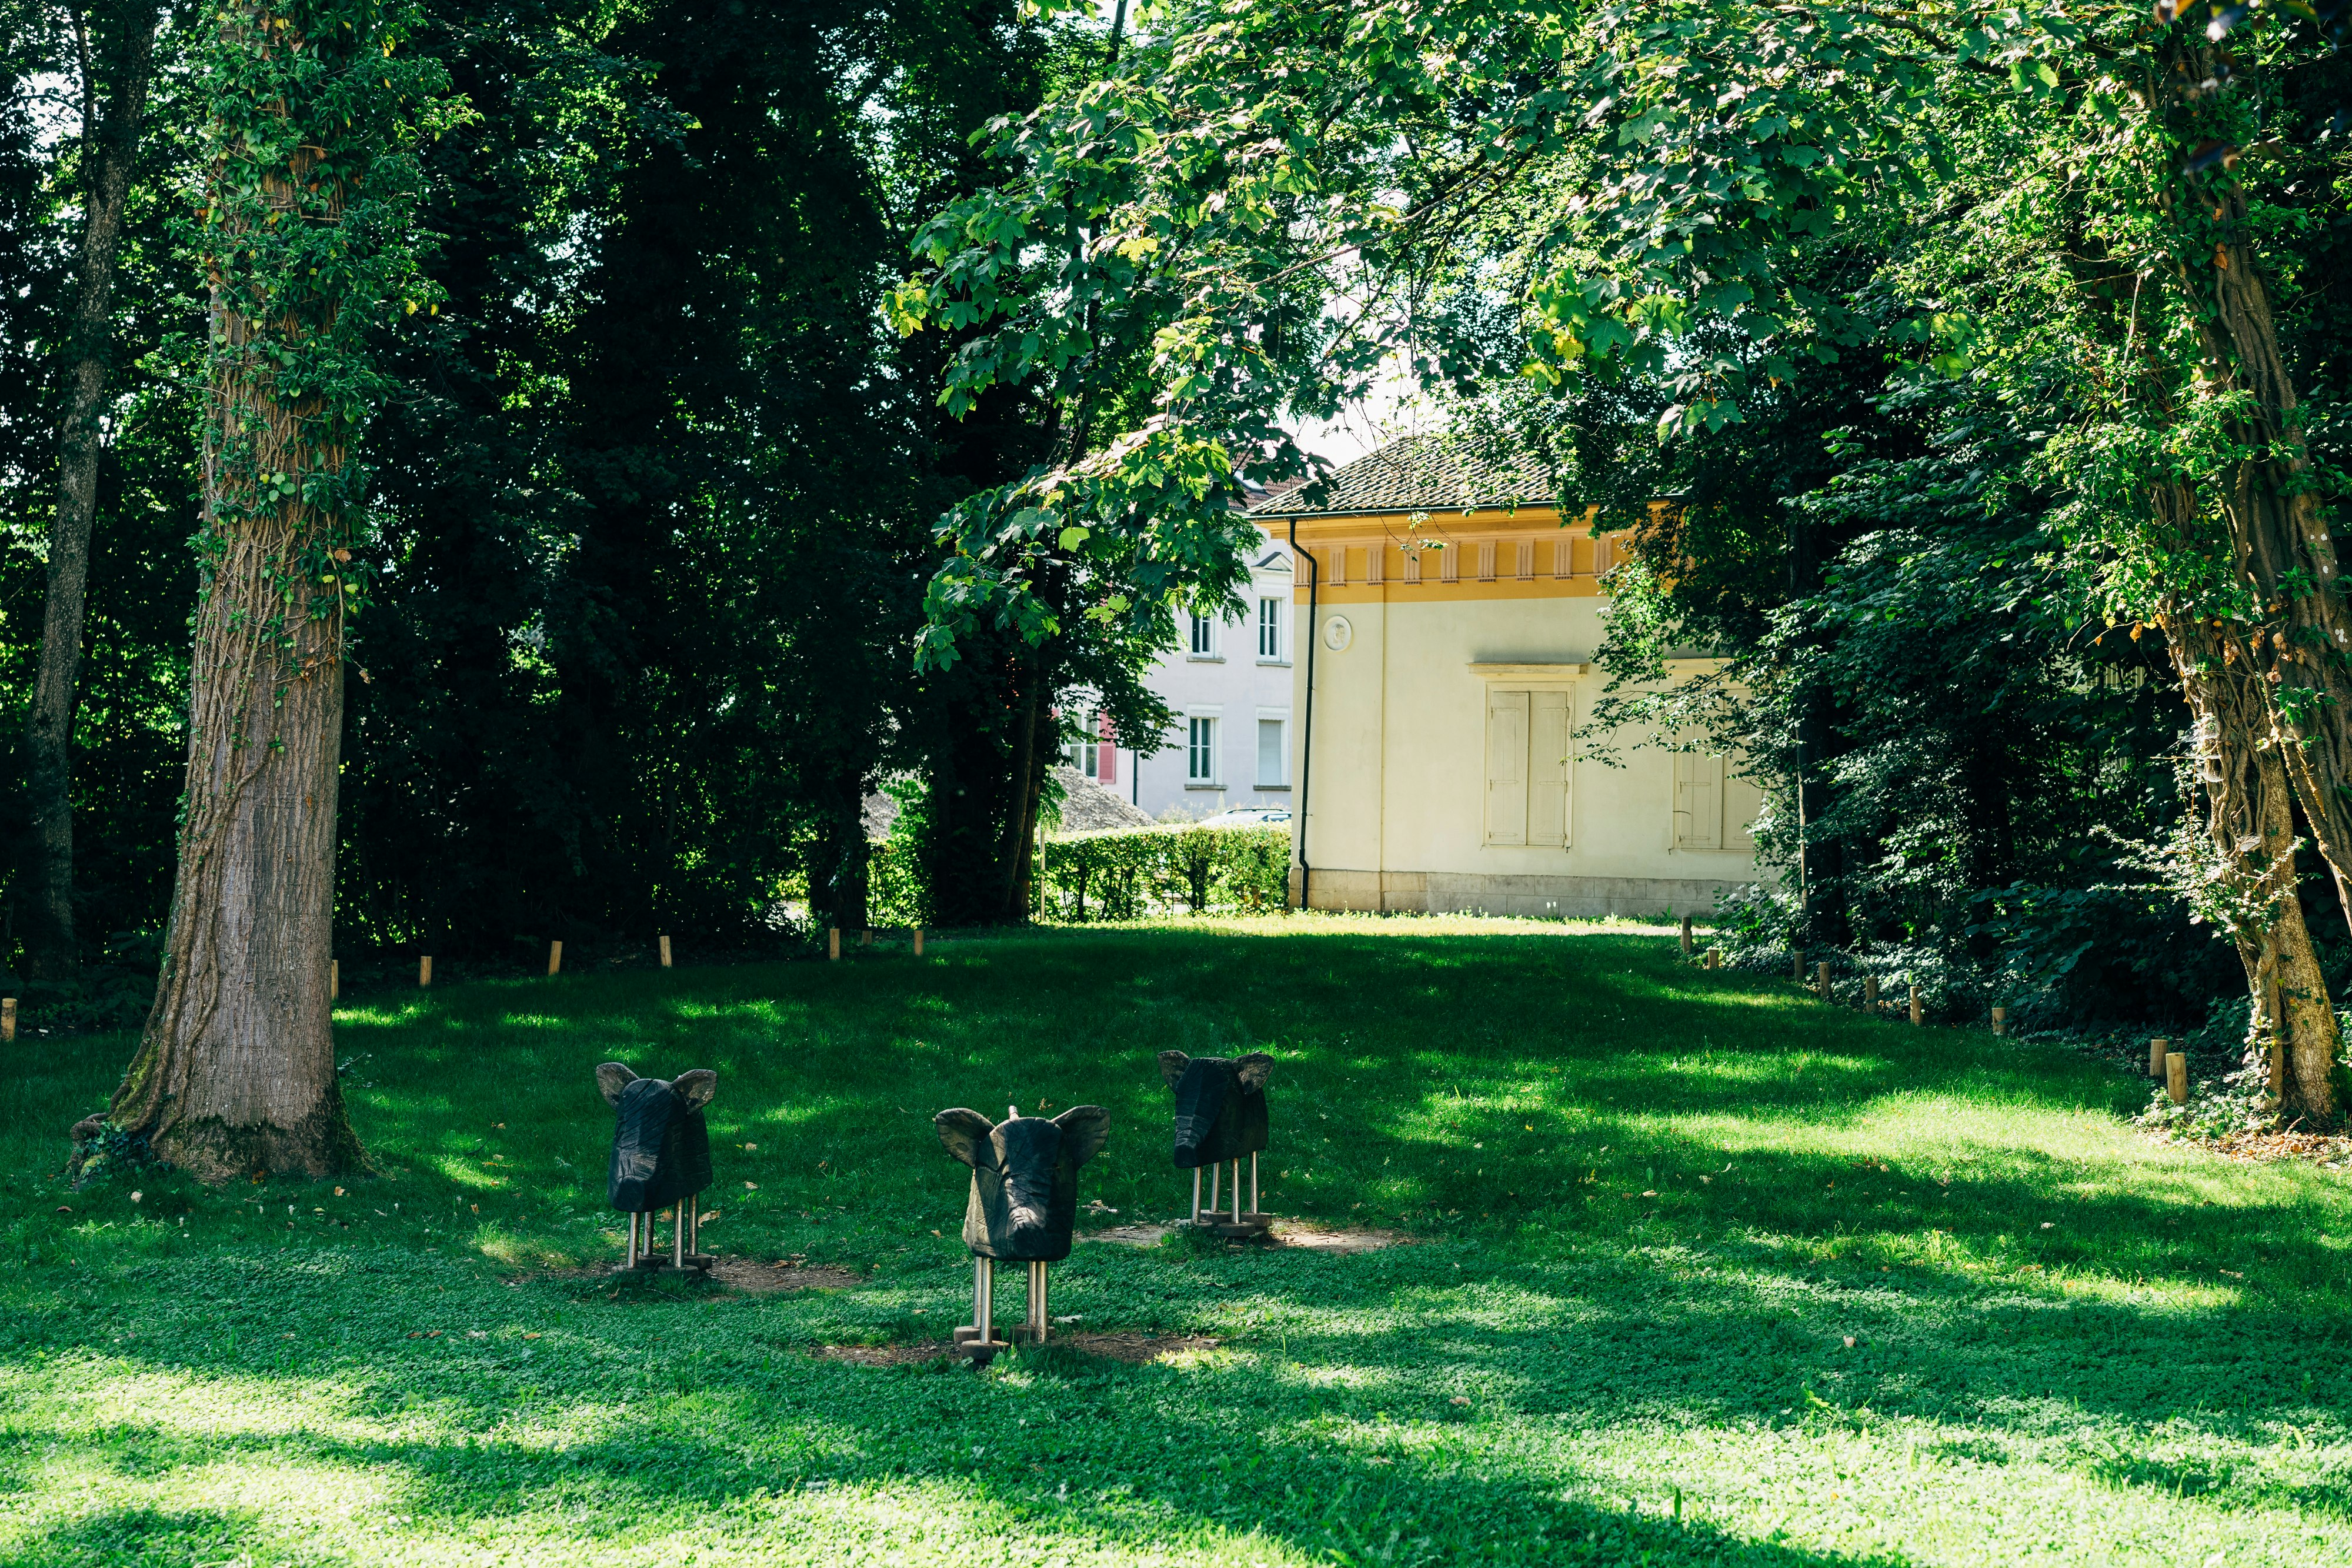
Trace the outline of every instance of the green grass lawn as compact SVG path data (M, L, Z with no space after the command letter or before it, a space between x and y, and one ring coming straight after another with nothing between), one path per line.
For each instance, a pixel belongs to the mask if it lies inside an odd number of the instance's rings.
M1769 981L1681 967L1663 935L1489 921L1297 919L959 940L824 963L587 974L357 997L338 1017L354 1118L381 1174L333 1188L273 1181L208 1193L166 1176L69 1194L58 1184L67 1125L104 1100L130 1042L26 1038L0 1050L0 1563L981 1563L2352 1564L2352 1194L2337 1173L2228 1163L2129 1127L2145 1085L2089 1058L1969 1032L1871 1022ZM1218 1346L1141 1367L1062 1352L964 1367L846 1365L809 1347L933 1341L967 1311L971 1267L956 1240L967 1173L938 1146L935 1110L1109 1107L1113 1138L1082 1182L1125 1223L1182 1212L1156 1050L1275 1052L1268 1210L1403 1232L1412 1244L1350 1257L1171 1241L1150 1249L1088 1242L1055 1272L1054 1309L1091 1330L1213 1336ZM609 1058L654 1074L716 1068L714 1251L854 1269L847 1287L753 1296L705 1287L614 1289L600 1274L620 1235L601 1200L610 1119L590 1069ZM999 1317L1018 1320L1018 1271L1004 1271Z

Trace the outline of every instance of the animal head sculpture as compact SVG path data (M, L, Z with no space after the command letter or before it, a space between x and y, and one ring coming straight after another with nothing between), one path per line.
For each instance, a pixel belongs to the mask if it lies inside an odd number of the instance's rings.
M1275 1060L1262 1051L1234 1058L1191 1058L1181 1051L1169 1050L1159 1054L1158 1061L1164 1080L1175 1092L1173 1163L1179 1168L1198 1168L1265 1150L1268 1146L1269 1122L1264 1089Z
M607 1181L610 1206L633 1215L666 1207L707 1189L712 1179L712 1166L703 1110L715 1095L716 1073L709 1069L694 1069L667 1081L640 1077L622 1063L607 1062L594 1069L599 1089L618 1112Z
M1088 1105L1073 1108L1054 1118L1023 1117L1009 1107L1007 1121L993 1124L979 1111L961 1108L941 1111L934 1120L948 1152L973 1170L962 1237L974 1257L1012 1261L1049 1262L1065 1259L1072 1250L1076 1202L1076 1171L1100 1152L1108 1139L1108 1119L1105 1108Z

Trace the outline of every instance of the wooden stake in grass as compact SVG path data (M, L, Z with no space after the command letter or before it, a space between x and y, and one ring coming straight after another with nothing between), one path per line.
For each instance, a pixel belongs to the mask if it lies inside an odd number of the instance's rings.
M1879 984L1876 976L1865 976L1864 982L1864 1006L1868 1012L1875 1013L1879 1006Z
M2169 1050L2169 1039L2166 1037L2151 1038L2147 1075L2153 1079L2164 1077L2166 1058Z
M547 974L551 977L560 973L563 943L559 939L551 942L548 962Z
M1831 995L1831 965L1824 962L1818 964L1815 984L1816 996L1825 1000Z
M1991 1031L1998 1037L2006 1035L2007 1009L2002 1006L1996 1006L1991 1009Z
M872 942L872 932L871 928L860 928L857 943L861 947L870 947Z
M0 998L0 1042L14 1042L16 1031L16 999L13 997Z
M420 956L418 982L420 987L430 987L433 977L433 958L429 955Z
M2185 1054L2171 1051L2165 1058L2168 1096L2174 1105L2185 1104L2188 1095L2188 1078Z
M924 928L918 927L913 929L912 937L912 956L919 958L922 957L924 953Z
M838 927L828 928L827 940L827 957L829 961L838 961L841 955L841 933Z
M1908 984L1907 989L1908 1015L1910 1023L1915 1026L1921 1026L1924 1022L1922 1004L1918 988L1916 984Z
M667 934L658 935L659 961L660 967L667 969L672 967L672 957L670 937Z
M1693 940L1693 917L1686 915L1680 920L1680 950L1682 957L1686 960L1692 955L1694 944Z
M1722 955L1719 949L1711 949L1704 955L1703 967L1709 970L1716 970L1720 968Z
M340 967L339 961L331 960L330 970L330 1001L340 1000Z
M1801 984L1805 979L1803 956L1801 950L1794 954L1792 962L1792 979Z

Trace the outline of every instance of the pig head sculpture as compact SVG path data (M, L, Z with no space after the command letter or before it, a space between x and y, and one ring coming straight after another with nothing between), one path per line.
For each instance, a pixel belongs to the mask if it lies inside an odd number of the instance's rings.
M1027 1264L1027 1317L1015 1337L1024 1343L1044 1344L1049 1331L1047 1266L1069 1257L1074 1242L1077 1169L1099 1152L1108 1138L1108 1111L1087 1104L1053 1118L1023 1117L1012 1107L1004 1122L993 1124L979 1111L960 1108L942 1111L934 1119L943 1145L972 1172L962 1237L975 1262L973 1321L954 1331L960 1351L982 1364L1003 1346L994 1331L993 1267L1000 1260Z
M1193 1170L1192 1224L1202 1224L1201 1171L1206 1167L1212 1175L1207 1201L1212 1219L1227 1236L1265 1235L1272 1222L1257 1207L1257 1155L1268 1147L1269 1121L1264 1089L1275 1062L1262 1051L1234 1058L1191 1058L1181 1051L1167 1050L1157 1058L1163 1079L1175 1092L1173 1161L1177 1168ZM1231 1218L1218 1221L1218 1184L1225 1162L1232 1162ZM1242 1208L1241 1156L1247 1154L1250 1163L1249 1210Z
M1267 1149L1270 1123L1264 1089L1275 1060L1261 1051L1236 1058L1191 1058L1179 1050L1161 1051L1157 1058L1164 1081L1176 1092L1173 1163L1180 1169L1203 1167Z
M691 1260L707 1268L695 1247L694 1198L714 1179L704 1109L715 1095L716 1073L709 1069L693 1069L667 1081L640 1077L624 1064L609 1061L595 1068L598 1087L617 1115L608 1172L608 1199L612 1207L630 1215L629 1264L635 1265L641 1251L651 1258L653 1212L676 1205L673 1251L679 1265ZM639 1216L643 1216L642 1245L639 1237Z
M1009 1116L1003 1123L992 1123L979 1111L959 1108L940 1112L935 1121L942 1143L955 1158L973 1169L962 1237L974 1257L1008 1261L1047 1262L1065 1259L1072 1250L1076 1202L1076 1171L1100 1152L1108 1138L1108 1111L1100 1106L1076 1107L1054 1118Z

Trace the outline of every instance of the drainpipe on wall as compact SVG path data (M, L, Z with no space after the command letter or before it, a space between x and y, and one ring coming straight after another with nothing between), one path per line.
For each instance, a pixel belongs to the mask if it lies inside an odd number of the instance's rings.
M1297 801L1297 846L1301 871L1300 909L1311 909L1311 865L1307 853L1307 815L1311 773L1311 752L1316 644L1320 639L1317 625L1319 571L1316 558L1309 552L1305 554L1309 579L1309 603L1307 658L1307 687L1301 738L1301 764ZM1296 542L1296 516L1287 521L1288 541L1295 561L1301 555Z

